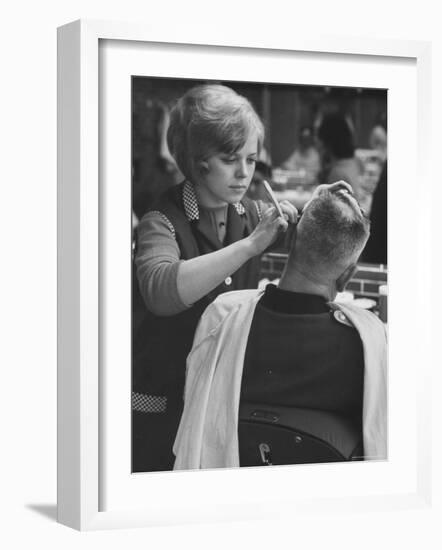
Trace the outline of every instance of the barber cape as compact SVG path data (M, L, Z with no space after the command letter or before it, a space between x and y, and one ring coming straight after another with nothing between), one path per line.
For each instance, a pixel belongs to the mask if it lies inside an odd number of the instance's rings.
M174 446L176 458L174 470L231 467L239 467L238 416L243 366L248 337L256 305L264 291L254 289L225 293L219 296L204 312L197 329L192 350L187 359L187 372L184 398L186 402ZM363 344L364 364L363 417L363 439L365 459L385 459L387 455L387 343L385 327L373 313L349 304L332 303L328 305L335 310L340 310L348 321L357 329Z

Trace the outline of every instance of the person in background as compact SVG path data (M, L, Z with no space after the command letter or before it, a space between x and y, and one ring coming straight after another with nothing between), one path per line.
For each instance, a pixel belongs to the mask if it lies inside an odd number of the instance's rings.
M226 467L239 466L238 418L239 402L244 402L327 411L345 418L361 433L365 459L386 459L386 333L384 325L375 314L351 304L339 304L332 301L353 275L360 255L369 236L369 221L362 212L350 186L343 181L329 186L320 185L306 205L296 229L286 266L278 286L268 284L264 291L254 290L239 291L221 295L207 309L201 319L187 363L185 406L174 448L176 456L175 469Z
M374 128L381 137L380 141L378 145L383 160L380 177L373 196L372 204L370 213L371 225L372 228L370 238L364 251L363 260L370 263L387 265L388 261L387 252L388 230L387 216L388 176L387 149L387 124L385 115ZM377 144L372 143L373 147Z
M372 205L373 197L379 181L383 163L380 163L377 157L370 158L363 163L363 172L361 180L361 193L362 197L359 202L367 216L370 216Z
M289 170L293 170L300 171L305 173L305 182L315 184L318 180L318 176L321 169L321 160L320 155L314 143L314 136L312 128L308 126L303 126L299 133L299 145L287 159L282 163L281 168Z
M388 144L387 143L387 137L386 122L385 117L381 117L380 121L374 125L372 129L370 134L369 141L370 146L373 150L377 152L380 162L383 163L386 161L387 157Z
M361 181L363 172L363 167L362 163L355 155L354 137L350 125L344 116L339 113L330 113L323 116L318 129L317 135L324 157L328 159L328 167L324 175L322 183L328 184L340 180L344 180L350 184L357 199L363 201L364 195L361 185Z
M387 255L388 235L387 212L387 197L388 193L387 180L387 160L383 166L377 187L373 197L372 205L370 214L372 230L371 234L363 255L363 260L368 263L388 265L388 259Z
M185 179L182 183L169 189L140 221L137 230L137 252L135 260L140 291L146 304L146 316L133 340L132 419L132 463L133 471L171 470L173 466L172 446L182 409L186 358L192 344L195 328L202 313L209 303L221 293L234 289L257 288L259 275L260 255L289 224L297 221L297 211L287 200L280 203L285 217L278 217L276 209L262 202L249 200L246 196L264 140L264 129L261 121L248 100L227 87L218 85L195 86L178 100L171 112L167 138L168 147Z

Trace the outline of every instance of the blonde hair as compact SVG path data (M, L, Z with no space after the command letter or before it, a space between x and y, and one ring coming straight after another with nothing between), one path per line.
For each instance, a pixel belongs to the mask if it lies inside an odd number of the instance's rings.
M250 102L245 98L226 86L218 85L201 85L188 90L177 102L170 113L170 123L167 136L168 147L182 173L189 179L193 179L197 173L199 163L216 153L232 154L243 147L250 133L255 130L257 136L258 154L262 147L264 139L264 127L260 119Z

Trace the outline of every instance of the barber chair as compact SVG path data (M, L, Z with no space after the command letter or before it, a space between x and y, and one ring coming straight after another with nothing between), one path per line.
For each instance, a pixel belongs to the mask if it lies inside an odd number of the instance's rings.
M240 457L240 466L261 466L333 462L363 460L362 429L354 425L347 419L337 414L322 411L297 408L274 406L252 403L240 403L238 432Z

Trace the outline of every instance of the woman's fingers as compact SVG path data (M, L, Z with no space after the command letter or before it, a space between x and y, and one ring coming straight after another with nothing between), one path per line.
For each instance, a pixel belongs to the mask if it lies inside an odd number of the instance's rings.
M250 238L254 244L258 253L263 252L277 237L278 233L287 231L288 223L284 218L279 216L276 208L272 206L267 209L263 214L260 222L250 236Z
M286 232L289 224L287 220L282 218L279 216L276 221L276 222L278 226L278 231L281 232Z
M345 188L352 196L353 194L353 189L351 185L343 180L339 180L339 181L333 183L328 186L328 190L331 192L341 189Z
M268 227L269 225L271 229L276 232L283 232L287 231L288 223L287 219L280 217L277 210L274 206L270 206L265 212L263 216L262 221ZM293 216L293 213L290 214Z
M268 226L275 232L286 232L288 225L288 223L286 219L279 216L278 212L275 207L272 207L266 211L268 223Z
M279 204L282 211L284 215L284 218L290 223L296 223L298 218L298 211L294 205L290 202L288 200L284 200L279 203Z
M262 216L262 221L264 221L268 222L271 220L275 220L279 217L276 209L274 206L270 206L270 207L266 209Z

